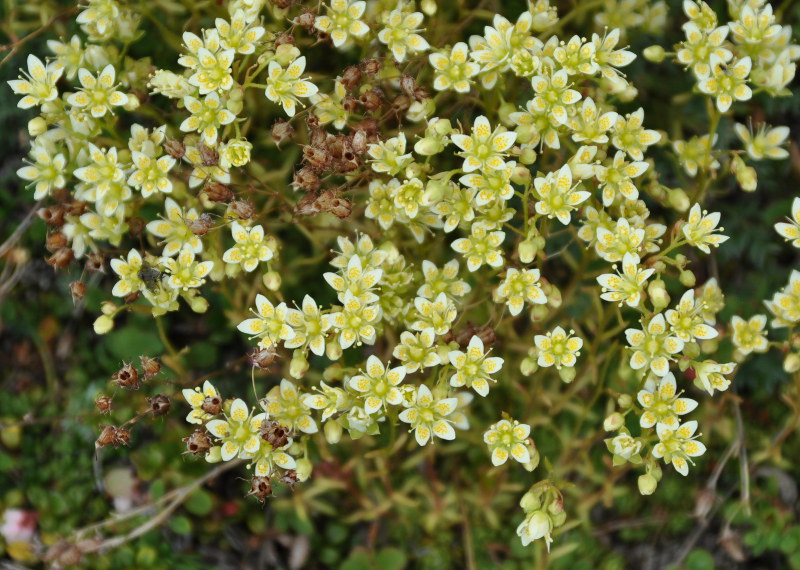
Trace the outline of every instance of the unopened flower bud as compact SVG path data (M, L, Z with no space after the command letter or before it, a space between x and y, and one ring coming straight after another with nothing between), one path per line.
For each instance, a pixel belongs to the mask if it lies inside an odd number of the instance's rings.
M617 400L617 404L621 409L625 410L631 407L633 403L633 399L631 395L627 394L621 394Z
M619 430L624 424L624 417L619 412L614 412L605 418L603 425L605 430L610 432Z
M546 304L536 304L531 308L530 313L530 317L532 322L538 322L542 321L546 318L550 311Z
M109 316L105 315L100 315L95 321L93 325L94 330L96 334L101 335L105 334L111 331L114 327L114 321Z
M341 358L343 351L341 345L336 341L332 341L334 342L329 342L326 346L326 356L331 360L337 360Z
M537 154L534 148L526 146L522 150L519 156L519 162L524 165L530 165L534 163L537 158Z
M290 374L292 378L299 379L303 377L309 368L309 364L308 360L301 353L295 355L292 359L290 363Z
M658 482L654 476L650 474L645 474L638 477L638 484L639 492L643 495L647 496L652 494L656 490Z
M541 499L539 494L534 492L528 491L523 496L520 501L520 506L525 513L541 508Z
M659 312L670 304L670 297L666 289L664 281L660 279L655 279L648 287L648 294L652 304L656 312Z
M797 372L800 368L800 356L796 353L789 353L786 357L783 362L783 367L784 371L790 374Z
M328 420L325 424L323 429L324 435L326 439L329 444L334 445L340 441L343 431L341 424L335 420Z
M531 174L530 169L525 166L519 163L512 171L511 180L514 184L523 185L530 183L531 179Z
M426 15L430 17L435 15L437 11L437 5L436 0L422 0L420 6L421 11Z
M308 459L304 458L296 459L296 465L295 472L296 470L297 479L301 482L306 481L312 473L313 467L312 463Z
M696 278L694 274L691 270L682 270L679 275L679 280L681 284L685 287L689 288L694 287L696 282Z
M691 201L685 191L681 189L667 189L667 201L670 206L677 211L682 213L688 211L691 205Z
M416 153L422 156L431 156L440 153L444 148L444 144L438 139L434 137L424 137L415 143L414 148Z
M651 62L656 63L660 63L664 61L666 52L662 46L657 45L653 45L644 49L643 54L646 59Z
M537 371L539 367L536 359L529 357L526 358L521 361L520 369L521 373L525 376L530 376Z
M426 188L419 202L424 206L430 206L441 201L445 195L448 189L448 184L436 180L432 180L427 184Z
M517 107L514 103L510 102L505 102L498 108L498 117L502 123L508 127L514 126L515 124L510 118L510 114L517 111Z
M558 370L559 377L566 383L571 383L575 378L577 373L574 367L563 367Z
M275 271L270 271L263 274L262 281L265 287L271 291L276 291L280 288L282 280L280 274Z
M31 137L36 137L42 134L47 131L47 124L45 120L40 116L38 116L28 122L28 131Z

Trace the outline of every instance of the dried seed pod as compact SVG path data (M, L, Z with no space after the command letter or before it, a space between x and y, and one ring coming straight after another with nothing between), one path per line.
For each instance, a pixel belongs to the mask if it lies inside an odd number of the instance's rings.
M135 367L132 366L132 363L123 363L123 367L112 375L113 382L118 386L128 389L137 389L140 387L139 380L139 374Z
M269 478L265 477L254 476L251 481L251 490L246 494L255 496L259 501L263 502L268 497L272 495L272 486Z
M214 181L205 186L203 191L208 199L214 202L227 202L234 198L234 192L227 186L219 182Z
M305 146L303 150L303 155L304 161L317 170L326 170L331 161L331 157L326 151L319 148L315 148L310 146Z
M204 454L209 451L212 446L212 442L206 431L198 428L191 434L181 440L186 443L187 451L185 452L195 455L199 455Z
M405 94L412 97L416 88L416 82L414 78L405 74L400 77L400 88Z
M158 417L166 414L170 411L171 405L170 399L166 395L158 394L150 398L149 396L147 399L153 417Z
M63 248L67 247L68 241L66 235L59 231L51 233L47 235L45 243L45 248L52 253L53 253Z
M282 32L277 36L275 40L274 45L276 49L282 45L295 45L295 39L293 35L286 32Z
M412 96L416 101L420 101L431 98L425 87L417 87L414 91Z
M304 11L294 19L293 24L306 28L308 30L313 30L316 18L315 14L307 9L304 9Z
M151 380L153 378L160 372L161 366L159 362L155 359L147 356L141 355L140 360L145 381Z
M280 482L284 484L293 489L299 480L296 471L292 469L293 470L287 470L284 474L280 479Z
M362 105L369 111L375 111L381 108L383 101L383 93L379 88L374 88L363 93L359 99Z
M86 284L80 281L75 281L70 283L69 287L72 299L74 305L81 301L84 297L87 289Z
M130 441L130 430L110 425L103 425L101 433L95 443L95 447L98 448L104 447L112 444L115 448L123 445L127 446Z
M295 173L292 184L295 189L304 189L313 192L317 191L321 186L321 180L318 174L314 170L309 167L303 167Z
M487 347L495 344L497 339L494 329L487 325L477 329L474 334L478 336Z
M355 124L350 128L354 131L362 131L366 134L367 142L377 142L378 138L378 124L376 119L371 117L366 117L358 123Z
M208 213L204 213L195 219L184 219L184 223L189 230L195 235L201 237L207 234L213 225L213 221L211 217Z
M348 112L355 112L358 107L359 100L355 98L350 96L345 96L342 100L341 104L343 109Z
M294 134L294 128L288 121L278 120L273 124L271 132L273 139L278 146L285 141L292 139Z
M289 441L290 434L288 429L276 421L270 420L263 420L261 425L258 431L261 438L265 441L270 444L273 449L279 449L287 445Z
M164 148L167 153L173 158L180 160L184 156L186 151L185 146L183 143L175 139L168 139L164 144Z
M106 395L101 394L96 398L95 403L96 406L101 413L106 414L110 413L112 406L112 398Z
M64 219L65 211L63 207L59 205L55 205L47 207L39 208L37 212L38 217L42 219L47 225L61 227L64 223Z
M320 212L320 209L317 203L317 196L314 192L309 192L300 199L295 206L295 215L304 216L309 216L314 215Z
M63 247L55 252L51 257L46 259L46 262L50 265L56 268L65 268L74 260L74 252L71 248Z
M65 209L65 213L72 216L79 216L85 213L88 207L88 203L81 201L71 201L73 202L68 202L63 205Z
M221 413L222 407L222 401L220 397L216 396L206 396L202 405L201 408L203 411L211 415L217 415Z
M341 82L348 91L352 91L360 83L362 75L362 71L356 66L348 66L344 71L340 80Z
M368 142L366 130L360 129L355 131L351 139L351 144L353 151L359 155L365 153L368 147Z
M218 165L219 161L219 152L214 148L201 143L197 147L200 154L202 164L209 167Z
M404 94L401 94L396 97L392 103L392 109L395 114L401 114L408 110L411 104L411 98Z
M88 255L86 260L85 267L88 272L93 273L104 272L104 258L102 254L97 252L93 252Z
M342 219L347 218L350 214L352 210L352 202L348 199L339 197L331 190L326 190L317 198L316 203L320 211L332 213Z
M146 224L144 219L140 217L131 217L128 222L129 224L129 233L131 237L136 238L140 237L144 230Z
M380 62L376 59L365 59L360 64L361 70L365 73L373 76L379 72L381 67Z
M255 209L253 204L251 202L244 200L235 200L230 203L229 206L230 211L239 218L245 220L250 219L254 214Z
M277 353L272 346L265 348L254 348L248 355L248 360L251 366L266 370L277 358Z

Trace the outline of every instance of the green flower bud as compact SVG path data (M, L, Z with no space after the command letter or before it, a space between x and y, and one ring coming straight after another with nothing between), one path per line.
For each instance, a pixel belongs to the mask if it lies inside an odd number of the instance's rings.
M605 418L603 426L605 430L610 432L619 430L624 424L624 417L619 412L614 412Z
M313 470L313 466L311 462L306 458L301 458L296 460L296 466L295 470L299 481L302 482L307 480L311 474Z
M523 496L520 501L520 506L526 513L535 510L539 509L541 506L541 494L533 491L527 491Z
M561 367L558 371L560 378L566 383L571 383L575 378L577 373L574 367Z
M338 341L330 341L326 346L326 356L331 360L338 360L342 355L343 351Z
M696 278L693 272L689 270L685 270L680 272L679 279L680 283L684 286L688 288L694 287L696 282Z
M530 147L524 147L521 151L519 158L519 162L524 165L530 165L534 163L537 158L537 154L534 148Z
M784 360L783 364L783 368L786 372L791 374L797 372L800 368L800 356L796 353L789 353Z
M292 378L299 379L303 377L308 370L309 366L309 362L301 352L299 354L295 353L290 363L290 374Z
M537 448L535 446L527 445L530 457L530 461L524 464L523 467L526 471L531 472L536 469L540 461L540 455Z
M536 128L532 125L519 125L515 130L516 134L517 132L516 144L520 145L524 145L530 142L534 137L537 133ZM522 159L519 160L522 162Z
M111 331L114 327L114 322L112 318L106 315L100 315L95 321L93 327L96 334L101 335L105 334Z
M631 407L633 403L633 399L631 395L627 394L622 394L618 397L617 402L618 406L622 409L625 410Z
M531 173L529 169L524 165L518 164L514 169L511 176L511 180L514 184L523 185L529 184L531 181Z
M691 202L685 191L681 189L667 189L667 201L669 206L679 212L687 212L691 206Z
M658 482L654 476L650 474L645 474L638 477L638 484L639 492L643 495L647 496L652 494L656 490Z
M450 134L453 130L452 125L449 119L437 118L433 124L432 127L434 133L440 136L446 136Z
M268 289L272 291L277 291L281 285L282 279L279 273L275 271L270 271L265 273L262 277L263 285Z
M324 435L326 440L329 444L333 445L337 444L340 440L343 432L343 428L339 422L335 420L328 420L325 424L323 428Z
M200 295L194 295L189 298L188 296L184 296L193 311L201 314L206 312L209 306L208 302L205 298Z
M517 110L517 106L510 102L505 102L498 108L498 118L505 126L513 128L514 124L510 119L509 115Z
M123 106L124 109L129 112L134 111L139 108L140 104L139 98L133 94L128 94L126 103Z
M539 367L536 358L527 357L522 360L520 367L521 373L525 376L530 376L537 371Z
M666 289L664 281L659 278L648 285L648 294L652 304L656 312L659 312L670 304L670 297Z
M518 247L518 251L521 263L531 263L534 259L538 250L535 246L532 240L524 240L519 243Z
M530 311L530 317L532 322L538 322L542 321L546 318L550 311L546 304L537 304L532 307Z
M653 45L644 49L643 54L646 59L651 62L656 63L661 63L665 58L665 51L663 47L658 45Z
M439 153L444 149L444 145L442 141L434 137L424 137L415 143L414 148L416 153L422 156L431 156Z
M446 183L436 180L432 180L428 182L425 190L422 195L420 202L423 206L431 206L441 201L447 193L449 189L448 185Z
M28 122L28 130L31 137L35 137L40 135L47 131L47 124L45 120L40 116L32 119Z

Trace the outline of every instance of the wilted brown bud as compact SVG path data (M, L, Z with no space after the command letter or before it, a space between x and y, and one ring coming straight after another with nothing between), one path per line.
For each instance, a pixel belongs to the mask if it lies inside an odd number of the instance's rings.
M244 220L249 219L253 216L255 210L254 206L251 202L244 200L234 200L229 205L230 211L239 218Z
M330 139L335 138L328 133L322 128L317 125L312 127L309 123L309 146L318 148L323 150L327 148Z
M475 335L476 335L481 339L485 346L491 346L495 344L497 339L495 332L493 328L487 325L479 328L475 331Z
M251 366L266 370L277 358L277 353L272 346L265 348L254 348L248 355L248 360Z
M95 403L96 406L101 413L106 414L110 413L112 406L112 398L106 395L101 394L96 398Z
M405 94L412 97L416 88L416 82L414 78L408 75L403 74L400 79L400 87Z
M235 196L229 187L219 182L214 181L207 185L205 187L203 191L206 195L208 199L214 202L228 202Z
M261 438L265 441L270 444L273 449L279 449L285 446L289 443L289 430L284 426L273 420L263 420L261 425L258 430Z
M314 170L309 167L303 167L295 173L292 184L295 189L304 189L313 192L317 191L321 186L321 180L318 174Z
M64 223L64 216L65 212L63 207L59 205L53 205L55 206L44 207L37 210L37 214L47 225L56 226L62 226Z
M184 222L187 228L195 235L201 237L207 234L213 225L213 221L211 217L208 213L204 213L195 219L184 219Z
M158 417L166 414L170 411L171 405L170 399L166 395L158 394L150 398L149 396L147 399L153 417Z
M374 111L380 109L382 105L383 93L379 88L375 88L363 93L359 99L362 104L369 111Z
M136 238L140 237L144 231L145 225L145 220L140 217L131 217L129 220L129 233L131 237Z
M366 59L360 63L361 70L365 73L369 75L373 75L377 74L380 70L380 62L376 59Z
M73 201L64 203L63 206L65 209L65 213L72 216L79 216L86 212L88 208L88 203L83 201Z
M115 384L121 387L129 389L139 389L139 374L135 367L133 367L131 363L123 363L122 368L113 374L112 378Z
M397 114L401 114L408 110L411 104L411 100L410 97L404 94L401 94L396 97L392 103L392 107L393 111Z
M292 489L294 488L299 479L295 470L287 470L284 474L280 479L280 482L286 485Z
M259 501L263 502L268 497L272 495L272 487L269 478L254 476L251 482L251 490L246 494L255 496Z
M366 117L358 123L355 124L350 128L354 131L362 131L366 134L367 142L376 142L378 139L378 124L376 119L371 117Z
M186 151L185 147L183 143L175 139L169 139L165 142L164 147L165 151L172 157L179 160L184 156Z
M195 455L200 455L209 451L212 446L211 439L205 431L201 429L196 429L194 432L182 440L186 445L188 453Z
M344 71L341 78L341 82L348 91L352 91L359 83L361 79L362 75L362 71L356 66L348 66Z
M277 48L282 45L295 45L295 39L293 35L286 32L281 32L277 37L274 44L275 48Z
M95 444L96 448L104 447L112 444L115 448L121 445L127 445L130 441L130 430L109 425L101 426L102 430Z
M74 258L74 253L72 249L67 247L63 247L55 252L51 257L46 259L46 262L50 265L56 268L65 268L71 263Z
M130 304L134 303L141 295L141 294L138 290L134 292L129 294L124 297L123 298L124 303L129 305Z
M347 218L350 214L352 210L352 202L348 199L339 197L331 190L326 190L317 198L316 203L321 211L332 213L341 219Z
M71 282L69 286L72 299L74 304L78 303L79 301L83 300L86 290L86 286L84 282L79 281Z
M306 116L306 124L310 131L311 130L317 129L320 127L319 118L316 114L311 113Z
M351 96L347 96L342 99L341 104L343 109L348 112L355 112L358 107L359 100Z
M473 336L475 336L478 330L472 322L468 322L466 326L462 329L458 331L454 334L453 338L459 345L464 346L468 345L469 342Z
M367 135L366 131L359 129L352 136L352 140L351 145L354 152L358 154L362 154L366 152L368 145Z
M43 558L44 562L52 563L52 566L60 568L70 566L76 566L82 561L82 553L78 546L64 540L60 540L48 549Z
M63 248L67 247L68 242L66 236L61 231L57 231L51 233L47 235L45 243L45 248L52 253L57 251Z
M214 148L206 145L201 142L197 147L200 154L202 164L205 166L214 166L218 165L219 161L219 155L218 150Z
M86 270L91 273L96 273L104 271L104 259L102 254L95 252L91 252L87 257L85 265Z
M305 11L296 17L293 24L306 28L308 30L313 30L316 17L314 13L309 11L306 8Z
M221 413L222 407L222 401L220 397L216 396L206 396L202 405L201 408L203 411L211 415L216 415Z
M313 168L320 170L326 170L331 158L325 150L306 145L303 150L303 159Z
M283 141L291 140L294 134L294 128L288 121L278 120L273 124L271 133L276 145L280 145Z
M426 90L422 87L417 87L414 91L412 97L417 101L421 101L430 98L430 96Z
M160 372L161 366L159 362L155 359L147 356L142 355L139 357L143 372L145 381L147 381L153 378Z

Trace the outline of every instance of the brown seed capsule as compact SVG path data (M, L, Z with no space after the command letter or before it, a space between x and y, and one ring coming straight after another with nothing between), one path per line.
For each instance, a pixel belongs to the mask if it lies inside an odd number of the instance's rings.
M138 389L140 385L139 382L139 374L135 367L132 366L132 363L123 363L123 367L112 375L113 382L118 386L129 389Z
M112 398L106 395L100 394L95 401L96 406L101 413L106 414L110 413L112 406Z
M80 281L71 282L69 286L72 299L74 304L80 302L84 298L86 290L87 289L86 284Z
M269 478L254 476L251 482L251 490L246 494L255 496L259 501L263 502L268 497L272 495L272 487Z
M378 138L378 124L376 119L372 117L366 117L359 122L351 126L352 131L361 131L365 132L367 138L367 142L377 142Z
M397 96L392 103L392 108L395 114L401 114L408 110L411 104L410 97L404 94L400 94L402 95Z
M44 207L37 210L37 214L47 225L56 226L62 226L64 223L64 217L65 211L63 207L59 205L53 205L55 206Z
M263 420L261 425L258 431L261 438L265 441L270 444L273 449L281 449L289 443L289 430L284 426L273 420Z
M344 71L340 80L343 85L348 91L352 91L359 83L361 80L362 75L362 71L356 66L348 66Z
M369 75L373 75L377 74L380 70L380 62L376 59L366 59L361 62L360 66L363 72Z
M46 238L45 245L46 249L52 253L53 253L63 248L67 247L68 241L65 234L59 231L49 233Z
M295 470L287 470L284 474L280 479L280 482L284 484L293 489L299 480L299 479Z
M341 104L343 109L348 112L355 112L358 107L359 100L351 96L347 96L342 99Z
M401 76L400 82L400 86L403 92L408 96L412 96L416 88L416 82L414 78L405 74Z
M295 206L295 215L302 216L309 216L314 215L320 212L319 206L317 203L317 196L314 192L309 192L300 199Z
M291 140L294 134L294 128L288 121L278 120L273 124L271 132L273 140L275 141L276 145L280 145L283 141Z
M483 342L485 346L493 346L496 342L496 335L494 329L487 325L479 328L474 332Z
M95 446L97 448L113 445L115 448L121 445L128 445L130 438L130 430L116 427L112 425L101 426L102 430L100 435L96 441Z
M182 440L186 445L188 453L195 455L200 455L209 451L212 446L211 440L207 433L201 429L197 429L191 434Z
M311 167L303 167L295 173L292 184L295 189L302 189L313 192L317 191L321 186L321 180L318 174Z
M305 28L308 30L313 30L316 17L314 13L304 8L304 12L297 16L294 21L294 24Z
M204 213L195 219L184 219L184 222L187 228L195 235L201 237L207 234L213 225L213 221L211 217L208 213Z
M366 152L368 145L367 134L365 130L359 129L352 136L352 140L351 145L354 152L358 154L362 154Z
M102 254L95 252L93 252L88 255L86 260L85 267L88 272L93 273L104 272L104 259Z
M218 165L219 161L219 155L218 151L214 148L201 143L197 148L200 154L202 164L205 166L214 166Z
M184 156L186 151L185 147L183 143L177 140L173 139L169 139L165 142L164 147L165 151L172 157L179 160Z
M86 212L88 208L88 203L81 201L71 201L73 202L68 202L63 205L65 209L65 213L72 216L79 216Z
M151 380L153 378L160 372L161 366L159 362L155 359L147 356L141 355L140 360L145 381Z
M170 411L171 405L170 399L166 395L158 394L150 398L149 396L147 399L153 417L158 417L166 414Z
M383 92L379 89L375 88L363 93L359 99L362 105L369 111L375 111L381 108L383 101Z
M252 203L248 201L244 200L238 200L232 201L229 205L230 211L239 218L244 220L249 219L253 216L255 209Z
M313 168L320 170L326 170L331 160L330 155L326 151L319 148L315 148L307 145L303 150L303 159Z
M332 213L342 219L347 218L350 214L352 210L352 202L348 199L339 197L331 190L326 190L317 198L316 203L320 211Z
M128 222L129 224L129 233L131 237L135 239L141 236L144 230L145 226L145 220L140 217L131 217Z
M426 90L422 87L417 87L414 91L412 96L416 101L420 101L431 98Z
M211 415L216 415L221 413L222 404L222 400L217 396L206 396L202 405L201 408L203 411Z
M261 369L267 369L277 358L277 353L273 347L263 348L259 348L255 347L248 355L248 360L251 366Z
M142 294L138 291L126 295L123 299L124 303L129 305L135 302L141 295Z
M234 195L232 191L229 187L219 182L214 181L205 186L203 191L208 199L214 202L227 202L233 199Z
M74 260L74 252L71 248L63 247L55 252L51 257L46 259L46 262L50 265L56 268L65 268Z

